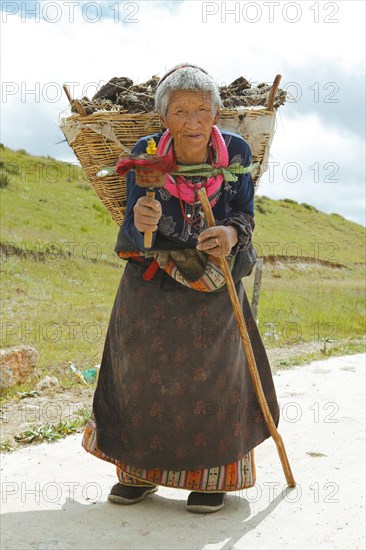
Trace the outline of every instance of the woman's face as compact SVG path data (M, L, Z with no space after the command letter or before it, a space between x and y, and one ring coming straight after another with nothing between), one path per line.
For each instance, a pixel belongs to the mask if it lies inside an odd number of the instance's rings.
M161 117L162 122L166 128L168 128L174 140L174 146L177 158L194 158L200 154L206 153L209 140L211 135L212 127L217 121L219 114L219 108L215 113L213 109L211 96L208 92L194 91L174 91L171 96L166 117Z

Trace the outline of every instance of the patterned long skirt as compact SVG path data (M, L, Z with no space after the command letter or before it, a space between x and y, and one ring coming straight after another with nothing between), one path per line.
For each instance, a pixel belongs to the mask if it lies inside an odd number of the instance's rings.
M83 437L82 445L85 450L97 457L116 465L116 472L118 480L125 485L142 486L153 484L182 489L206 492L226 492L249 488L255 486L256 476L254 457L254 448L236 462L225 465L195 470L179 470L143 469L127 465L103 453L97 446L95 418L91 415L86 427Z
M82 444L85 450L116 465L118 478L123 483L132 485L155 484L200 491L232 491L253 486L255 482L254 448L270 436L254 391L241 340L227 292L203 293L182 286L160 270L151 282L143 280L141 270L130 261L121 279L110 318L93 405L93 411L85 430ZM242 307L264 392L276 425L279 420L279 410L269 362L241 282L236 287Z

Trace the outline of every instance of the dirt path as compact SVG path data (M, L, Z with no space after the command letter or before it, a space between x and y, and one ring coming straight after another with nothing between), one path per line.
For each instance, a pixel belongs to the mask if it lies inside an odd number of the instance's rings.
M337 357L274 373L274 378L281 411L279 430L283 438L297 485L296 489L288 490L274 443L270 438L256 448L257 484L249 490L229 494L224 509L216 514L198 515L188 513L185 509L187 491L162 488L142 502L133 506L121 506L107 502L108 492L116 480L113 466L86 453L81 447L81 433L52 444L33 445L2 457L2 525L1 546L3 550L24 549L48 550L87 549L156 549L239 550L244 548L301 550L314 548L351 550L365 548L364 527L364 423L365 407L364 396L365 354L349 356Z

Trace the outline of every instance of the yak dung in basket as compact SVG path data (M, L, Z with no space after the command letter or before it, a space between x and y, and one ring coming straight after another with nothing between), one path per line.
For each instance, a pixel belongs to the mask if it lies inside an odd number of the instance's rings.
M99 110L87 115L80 100L72 100L66 86L63 86L70 102L77 112L66 118L61 118L59 125L99 198L107 209L113 219L118 225L122 224L126 206L126 177L113 174L101 177L96 176L102 166L114 166L120 158L128 157L132 148L141 137L162 131L158 115L154 112L142 113L130 113L125 110ZM233 132L242 136L249 144L251 148L254 162L258 163L252 174L253 180L256 187L262 174L267 168L269 153L275 129L275 123L276 113L274 109L274 103L281 76L277 75L269 92L266 107L239 107L222 109L217 126L222 130Z

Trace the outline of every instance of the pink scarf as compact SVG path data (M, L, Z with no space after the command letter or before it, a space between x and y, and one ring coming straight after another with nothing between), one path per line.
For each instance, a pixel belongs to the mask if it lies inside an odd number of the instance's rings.
M189 182L182 176L173 176L167 173L164 188L172 195L183 200L189 204L193 204L195 200L195 193L200 187L204 186L206 190L211 206L215 203L218 197L218 191L224 179L222 174L208 178L205 183L196 185ZM213 125L211 137L215 155L215 160L212 164L213 167L227 167L229 160L228 150L221 134L216 125ZM173 161L174 157L173 150L173 139L169 130L167 129L160 139L157 148L157 155L162 156L167 155Z

